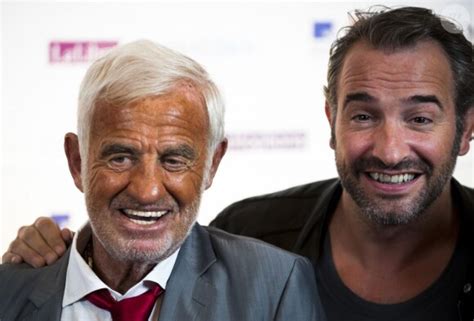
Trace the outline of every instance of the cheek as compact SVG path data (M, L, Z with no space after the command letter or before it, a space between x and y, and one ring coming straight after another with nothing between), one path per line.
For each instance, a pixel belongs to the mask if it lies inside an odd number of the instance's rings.
M438 153L442 153L443 151L447 150L448 145L452 147L452 142L449 143L440 141L441 140L429 139L421 139L419 140L413 140L412 144L414 147L415 145L418 150L422 152L430 155L434 155Z
M178 203L183 204L188 204L194 201L201 193L201 187L203 180L202 175L200 175L198 171L189 170L188 172L177 174L178 173L173 173L166 175L166 188L171 195L175 198Z
M455 139L455 130L454 126L445 126L443 127L428 133L411 133L411 135L406 135L406 141L415 153L433 163L435 163L445 159L450 159L451 157Z
M369 135L361 133L336 133L336 152L338 156L347 159L354 159L359 157L366 153L370 148L372 144L372 139Z
M429 139L424 139L412 144L412 146L418 156L433 165L446 162L449 158L450 160L453 146L453 141Z
M128 179L126 173L117 173L101 168L96 168L89 171L90 175L88 176L87 183L88 184L87 188L86 193L88 192L94 199L101 198L110 198L109 202L113 196L117 194L126 187Z

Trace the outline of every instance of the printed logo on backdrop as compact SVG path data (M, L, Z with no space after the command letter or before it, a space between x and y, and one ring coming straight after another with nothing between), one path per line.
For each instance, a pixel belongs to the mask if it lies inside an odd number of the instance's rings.
M70 221L70 215L67 213L54 213L50 215L50 216L60 228L63 228L68 226Z
M103 54L117 45L118 41L51 41L49 44L49 62L54 64L61 63L82 63L91 62Z
M329 21L316 21L313 26L313 36L318 39L333 38L332 35L334 30L334 26L333 22Z
M262 133L264 132L230 133L227 135L229 143L229 149L232 150L304 150L307 146L307 136L305 132L298 131L292 132L284 131L286 132L280 132Z

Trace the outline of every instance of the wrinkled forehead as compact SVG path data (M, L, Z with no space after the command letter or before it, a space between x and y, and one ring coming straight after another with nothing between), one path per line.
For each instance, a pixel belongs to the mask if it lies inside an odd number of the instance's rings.
M139 128L141 129L145 128L158 132L172 128L179 128L183 132L185 131L193 133L197 136L204 136L207 138L209 130L209 121L208 116L201 93L192 83L184 82L173 87L173 89L163 94L152 96L147 96L124 105L118 105L105 101L100 101L96 106L92 115L91 120L90 132L94 135L90 137L93 141L95 136L113 132L117 130L134 131Z
M162 93L147 95L142 97L138 97L128 101L119 98L121 97L111 98L110 96L104 95L105 99L99 96L90 114L90 121L99 117L106 111L113 113L119 112L122 110L126 110L129 112L133 112L137 110L146 108L150 106L149 101L162 100L164 107L169 107L169 109L180 107L190 113L204 113L206 117L204 118L208 118L208 113L204 97L199 87L190 80L181 80L169 87L169 89ZM130 95L124 94L123 97L126 97Z

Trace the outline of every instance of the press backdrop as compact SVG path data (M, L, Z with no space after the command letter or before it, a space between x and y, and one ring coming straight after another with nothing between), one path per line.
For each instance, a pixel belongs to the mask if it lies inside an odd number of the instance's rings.
M185 53L204 65L223 92L227 108L226 127L230 145L212 186L204 195L199 221L205 225L225 206L241 198L336 176L333 153L329 146L329 127L325 117L323 92L329 47L341 27L350 23L348 12L376 4L397 5L420 5L457 19L472 36L473 1L412 1L408 1L350 2L330 1L290 3L226 3L82 2L5 2L1 3L1 134L1 174L0 253L4 251L20 226L31 223L37 216L52 216L60 223L76 229L86 220L83 196L75 187L69 173L63 150L63 137L66 132L75 131L76 101L80 82L92 59L116 45L142 38L150 39ZM454 176L466 185L474 186L474 154L472 150L459 160Z

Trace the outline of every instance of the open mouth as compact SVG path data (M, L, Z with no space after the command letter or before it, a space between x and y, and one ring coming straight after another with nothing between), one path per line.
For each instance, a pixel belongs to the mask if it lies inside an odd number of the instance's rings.
M169 212L169 211L165 210L161 211L143 211L128 209L122 209L121 212L126 216L133 222L140 225L150 225L156 222L163 216Z
M374 172L369 172L367 176L371 179L378 182L385 184L405 184L410 182L413 181L418 178L421 174L411 173L404 173L392 175L382 173Z

